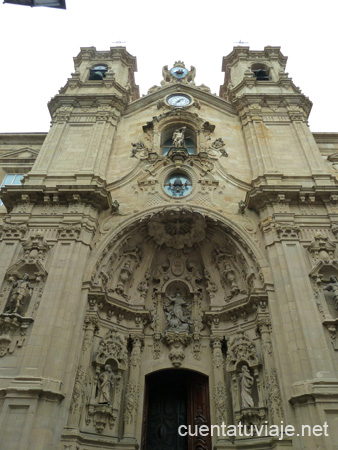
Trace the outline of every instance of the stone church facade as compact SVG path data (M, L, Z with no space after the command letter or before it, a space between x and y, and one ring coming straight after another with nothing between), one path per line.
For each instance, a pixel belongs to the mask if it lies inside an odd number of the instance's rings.
M136 60L122 46L99 52L94 47L82 49L74 61L75 71L49 104L52 121L49 133L0 134L0 178L5 180L1 190L0 227L0 450L152 450L271 449L335 450L338 439L338 250L338 187L337 183L338 133L311 133L307 123L312 104L285 72L286 60L278 47L267 47L261 52L238 46L223 60L224 82L217 97L206 85L195 85L196 69L178 61L162 69L162 81L141 98L135 82ZM251 436L217 435L178 436L178 425L231 426L295 426L295 436L260 433ZM312 428L302 435L302 424Z

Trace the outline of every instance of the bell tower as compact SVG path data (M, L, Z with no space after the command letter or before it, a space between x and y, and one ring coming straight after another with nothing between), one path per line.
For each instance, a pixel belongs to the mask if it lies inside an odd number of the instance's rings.
M124 111L129 103L139 98L139 89L134 80L134 73L137 69L136 58L129 54L124 47L118 47L112 48L108 51L98 51L93 47L83 48L74 60L75 71L60 90L58 94L50 100L48 105L52 120L51 129L42 147L33 169L25 180L25 185L45 183L49 185L53 185L52 177L58 176L58 184L92 184L93 178L104 180L107 160L114 137L116 127Z
M298 172L308 176L314 173L323 173L327 171L307 122L312 106L311 102L294 83L285 71L287 59L281 52L279 47L266 46L263 51L250 50L249 47L235 47L229 55L223 58L222 69L225 73L224 83L220 88L220 97L231 103L235 108L242 125L253 171L253 180L262 177L266 180L271 178L272 182L287 173L294 174L296 165ZM288 164L288 157L286 157L286 146L294 147L296 135L299 143L293 152L292 164Z

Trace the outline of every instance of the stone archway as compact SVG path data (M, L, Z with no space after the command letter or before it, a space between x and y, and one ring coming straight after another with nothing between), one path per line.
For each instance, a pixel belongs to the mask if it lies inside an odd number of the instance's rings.
M95 252L91 275L84 285L88 293L87 328L84 343L85 350L79 365L79 378L87 367L84 377L93 388L90 400L86 405L85 382L74 393L77 411L84 410L82 416L74 412L74 421L79 419L81 429L90 433L102 433L112 439L123 439L137 447L142 437L143 392L146 375L149 371L162 370L180 371L195 370L209 377L212 424L235 424L241 421L260 424L265 420L278 421L282 417L279 390L271 340L268 301L261 264L264 259L245 233L210 211L176 205L158 210L152 210L121 225L114 235L103 239ZM111 398L116 399L114 405L102 405L99 401L100 380L109 375L112 382ZM244 365L252 382L250 408L242 403L242 386L240 382ZM106 361L128 362L126 367L97 363L97 353L101 348Z

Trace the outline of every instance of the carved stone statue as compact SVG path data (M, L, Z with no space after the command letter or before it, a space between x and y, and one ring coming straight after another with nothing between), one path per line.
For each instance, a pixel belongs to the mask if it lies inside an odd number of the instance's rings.
M246 205L244 201L242 200L240 200L238 204L238 213L243 215L245 211L246 207Z
M331 283L324 287L324 290L331 291L332 291L334 302L335 300L335 309L337 309L338 311L338 281L336 276L330 276L330 279Z
M18 313L24 304L25 300L31 297L33 290L29 282L29 276L26 272L22 277L23 278L13 282L13 290L11 294L8 302L8 306L5 313Z
M178 291L173 298L168 295L166 296L170 301L170 306L164 308L167 320L169 326L168 330L171 331L178 331L176 332L185 331L189 331L189 327L192 323L188 317L187 304Z
M119 279L118 283L116 287L116 292L117 292L122 295L124 292L124 287L125 283L129 280L132 274L131 264L130 260L126 261L122 268L120 272Z
M186 127L181 127L183 128L176 129L174 132L172 137L173 141L173 146L176 148L184 148L185 146L184 136L186 129Z
M228 282L230 283L231 287L230 291L232 295L234 295L238 294L240 290L237 284L236 280L235 273L230 264L226 264L225 269L223 272L223 275Z
M249 369L247 365L243 365L242 368L240 375L241 381L241 392L242 408L245 408L254 407L254 402L251 394L252 392L252 387L254 382L254 378L250 375Z
M104 371L100 375L98 381L97 389L98 393L98 403L102 404L113 404L113 396L115 385L115 379L119 379L119 376L114 374L110 365L108 364L104 366Z

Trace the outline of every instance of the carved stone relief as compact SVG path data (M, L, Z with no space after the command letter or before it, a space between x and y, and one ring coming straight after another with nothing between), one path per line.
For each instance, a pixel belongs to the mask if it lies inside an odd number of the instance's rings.
M233 407L236 423L240 421L245 425L249 425L253 423L258 425L263 423L267 416L267 412L264 406L264 400L261 388L261 382L260 363L255 345L244 331L239 331L236 335L231 338L229 342L228 353L226 361L226 366L227 372L231 374L231 380L233 396Z
M155 241L159 246L164 244L168 247L172 247L177 249L181 249L185 247L191 247L195 244L204 240L206 236L206 223L204 217L200 214L192 212L188 210L166 210L166 211L156 216L148 222L148 234L153 237Z
M40 302L47 274L43 262L49 249L49 245L44 240L40 234L36 234L25 241L22 245L24 254L19 260L8 269L2 288L0 295L2 306L2 314L0 314L1 330L0 341L1 349L0 356L4 356L8 353L13 353L16 347L21 347L25 341L26 331L29 326L34 320L35 315Z
M246 280L243 277L244 271L248 268L242 267L235 254L225 247L215 247L213 254L214 261L220 273L221 277L221 282L227 293L226 300L230 300L239 294L246 294L247 292ZM241 254L237 254L238 257L241 258ZM242 259L242 266L244 261Z
M91 385L91 391L86 409L86 423L88 427L92 423L97 433L101 433L109 434L106 428L108 424L111 434L115 432L115 425L118 419L121 406L123 387L123 376L128 366L128 358L127 345L123 334L113 328L106 333L99 344L93 364L95 372L92 379ZM79 378L84 377L81 370L78 374Z
M192 338L191 332L193 323L191 319L191 315L185 298L178 291L172 296L165 294L169 302L164 303L163 309L166 317L167 327L163 335L163 341L169 348L169 357L175 367L179 367L182 363L185 357L185 347L191 342Z

